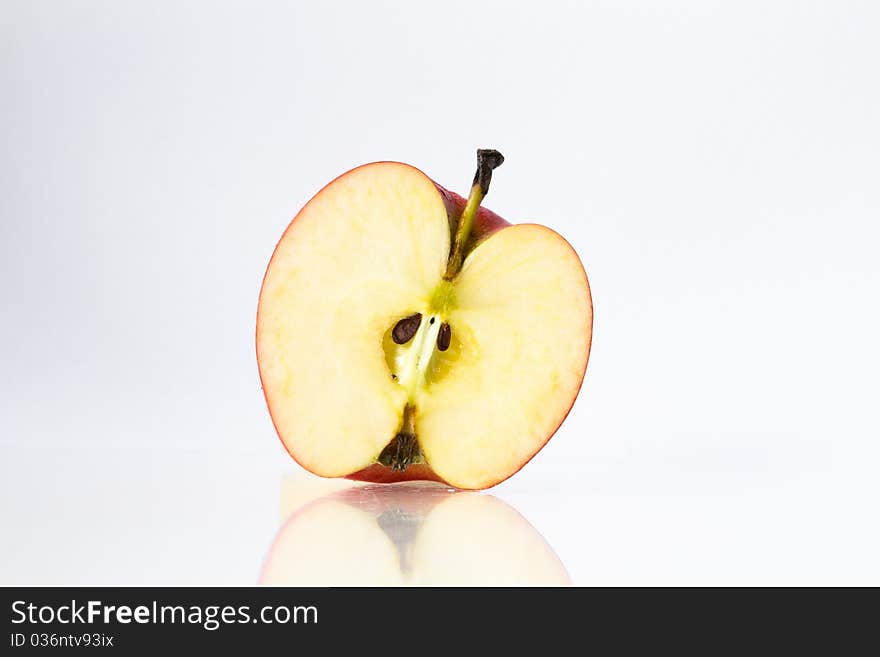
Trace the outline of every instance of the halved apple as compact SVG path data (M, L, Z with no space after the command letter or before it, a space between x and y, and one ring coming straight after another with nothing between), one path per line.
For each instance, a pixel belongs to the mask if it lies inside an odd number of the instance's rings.
M468 489L488 488L514 474L546 443L567 415L579 391L587 365L592 333L592 307L588 280L577 254L559 234L536 224L512 225L479 205L488 191L492 170L504 160L497 151L480 150L476 177L467 201L437 185L418 169L397 162L379 162L358 167L328 184L295 217L277 245L264 278L257 315L257 356L264 393L277 433L293 458L311 472L328 477L344 476L379 482L430 478Z

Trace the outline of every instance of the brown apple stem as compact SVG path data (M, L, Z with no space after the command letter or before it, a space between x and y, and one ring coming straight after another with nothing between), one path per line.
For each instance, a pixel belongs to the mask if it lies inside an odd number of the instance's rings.
M463 264L464 250L472 229L477 212L482 201L488 193L493 170L503 163L505 157L495 149L478 149L477 154L477 168L465 207L458 222L450 256L448 261L444 279L451 280L458 274Z

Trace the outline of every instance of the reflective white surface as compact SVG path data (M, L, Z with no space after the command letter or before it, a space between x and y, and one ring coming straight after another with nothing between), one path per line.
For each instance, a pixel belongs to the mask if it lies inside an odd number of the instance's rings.
M316 190L347 168L380 158L411 162L459 193L471 182L475 147L496 147L506 155L485 205L514 222L538 221L564 234L584 260L595 302L594 348L582 393L559 433L519 474L491 491L500 517L515 509L556 556L574 584L880 584L880 421L878 415L880 244L880 5L860 2L471 2L443 3L263 3L6 2L0 30L0 407L0 583L178 584L256 583L286 518L282 483L299 471L279 446L263 404L254 356L254 318L260 281L274 245L292 216ZM334 515L321 513L315 535L334 536ZM494 558L472 549L473 564Z
M284 457L267 459L259 453L153 449L63 449L8 448L1 466L3 547L0 581L5 584L176 584L336 583L347 573L351 584L480 583L611 584L829 584L877 582L878 527L871 512L877 499L874 477L866 470L829 486L820 484L818 464L798 475L779 477L784 468L766 460L758 467L746 466L742 455L705 472L651 456L608 457L577 472L572 468L560 472L557 481L545 481L541 458L518 477L488 493L459 493L454 495L488 499L488 504L461 505L442 520L443 533L422 532L423 522L401 546L428 557L406 569L399 566L394 537L402 528L383 530L377 517L412 514L405 506L423 504L418 488L384 504L369 492L339 501L338 494L352 491L350 482L315 479L290 466ZM290 518L309 508L306 529ZM460 564L441 581L435 575L451 562ZM265 573L275 551L272 577ZM534 558L516 561L525 552ZM510 543L506 554L498 544Z
M568 586L569 575L550 546L520 514L491 494L458 491L435 483L411 483L396 485L331 485L334 490L314 498L315 490L331 484L320 485L300 475L286 478L282 497L285 519L264 562L259 581L263 585L336 586L356 585L371 586Z

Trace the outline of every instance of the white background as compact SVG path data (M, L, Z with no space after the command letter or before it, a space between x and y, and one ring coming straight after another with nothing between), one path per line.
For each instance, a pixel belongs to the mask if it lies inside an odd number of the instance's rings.
M354 165L386 158L412 163L449 188L466 193L477 147L498 147L508 158L495 177L487 206L514 222L536 220L566 235L585 262L596 308L593 351L583 390L566 424L526 469L490 493L519 510L551 545L577 584L880 584L878 368L880 195L880 9L871 2L312 2L308 3L34 2L0 2L0 486L0 584L254 583L278 526L281 479L298 471L275 437L260 391L252 341L257 297L265 264L288 221L321 185Z

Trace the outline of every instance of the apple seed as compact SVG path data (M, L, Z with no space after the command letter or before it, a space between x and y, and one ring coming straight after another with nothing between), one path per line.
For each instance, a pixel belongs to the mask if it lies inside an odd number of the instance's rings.
M440 328L437 337L437 347L439 351L444 352L449 348L451 339L451 328L449 324L444 322Z
M421 323L422 315L418 312L397 322L392 331L392 339L397 344L404 344L410 341L416 333Z

